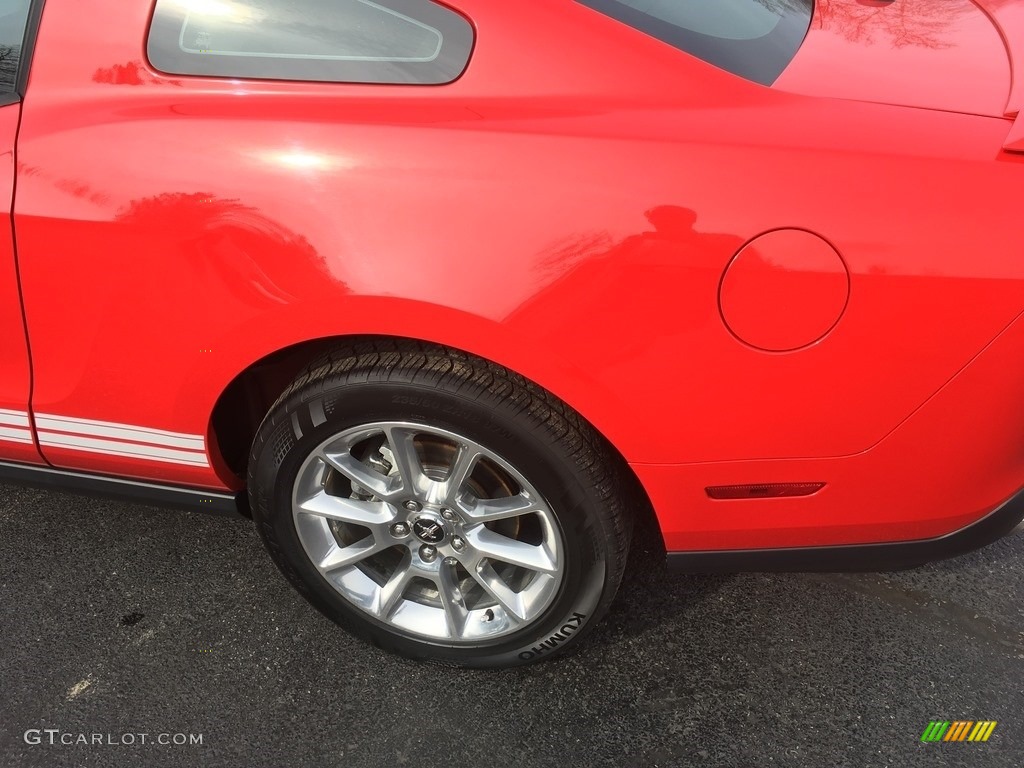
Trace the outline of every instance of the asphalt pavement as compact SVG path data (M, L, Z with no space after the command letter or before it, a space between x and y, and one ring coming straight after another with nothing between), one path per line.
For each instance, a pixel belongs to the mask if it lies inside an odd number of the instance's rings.
M432 766L490 768L545 766L899 766L1024 766L1024 532L1019 531L982 551L915 570L890 574L681 576L669 574L650 540L635 546L626 583L611 614L574 656L512 671L465 671L419 664L383 653L346 635L301 600L277 572L248 521L134 506L0 485L0 766L144 765L261 766ZM920 742L930 720L993 720L999 722L987 743Z

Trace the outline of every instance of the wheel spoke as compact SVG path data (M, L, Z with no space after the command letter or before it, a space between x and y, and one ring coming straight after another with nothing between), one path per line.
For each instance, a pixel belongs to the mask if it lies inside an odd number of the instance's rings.
M324 451L320 454L320 458L331 467L362 488L371 492L379 498L387 498L391 492L391 484L388 478L372 469L347 452Z
M392 543L385 541L379 541L375 536L371 535L345 547L334 546L317 566L325 573L350 566L362 560L387 548Z
M497 560L535 571L553 573L558 569L552 557L542 545L533 545L500 535L482 526L474 530L465 532L467 539L479 557Z
M484 562L471 572L473 577L489 596L493 598L512 620L518 623L526 619L526 610L520 595L510 588L489 563Z
M385 429L385 434L402 482L402 490L405 494L416 493L422 489L425 478L414 440L416 432L410 429L392 426Z
M411 558L407 553L400 564L377 593L376 600L372 608L373 612L381 618L387 618L395 608L412 578Z
M476 449L464 444L460 444L451 465L449 475L445 483L447 503L454 506L458 498L459 492L473 472L480 457L481 453Z
M474 522L490 522L539 511L540 506L523 492L517 495L493 499L478 499L469 504L459 504L460 509L466 518Z
M451 639L458 639L463 636L468 618L468 612L465 606L464 597L456 582L456 570L454 566L442 565L434 580L439 592L439 598L444 608Z
M396 519L396 511L389 505L382 502L371 502L335 496L322 490L297 505L298 511L332 520L369 527L386 526Z

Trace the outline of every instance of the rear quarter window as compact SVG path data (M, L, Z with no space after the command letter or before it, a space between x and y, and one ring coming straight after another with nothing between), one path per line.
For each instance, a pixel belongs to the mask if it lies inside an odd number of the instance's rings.
M0 4L0 95L4 96L14 93L17 88L17 80L30 4L30 0L3 0Z
M774 82L796 54L808 30L813 10L813 0L577 0L588 6L723 69L766 86Z
M472 27L463 16L430 0L157 0L146 51L153 67L168 74L266 79L366 83L443 84L458 79L468 63L474 39Z

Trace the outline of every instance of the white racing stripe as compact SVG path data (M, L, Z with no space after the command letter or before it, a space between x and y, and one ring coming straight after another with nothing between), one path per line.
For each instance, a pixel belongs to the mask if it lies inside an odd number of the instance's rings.
M205 442L203 437L199 436L153 429L145 427L107 422L96 421L45 414L36 414L36 428L41 431L58 432L95 437L197 451L205 453Z
M0 425L20 427L29 427L28 413L24 412L2 409L0 409Z
M0 426L0 442L10 442L22 444L32 444L31 430L27 429L21 429L5 426Z
M209 467L204 436L161 430L147 427L48 414L35 414L35 423L39 445L90 453L193 466ZM28 412L0 408L0 442L32 444L33 440Z
M63 448L107 455L128 457L163 462L196 466L209 466L205 453L173 449L141 444L41 431L38 434L40 444L44 446Z

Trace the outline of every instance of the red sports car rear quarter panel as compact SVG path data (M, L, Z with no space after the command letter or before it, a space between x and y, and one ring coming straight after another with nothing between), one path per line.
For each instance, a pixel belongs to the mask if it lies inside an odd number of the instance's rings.
M534 2L513 12L480 0L460 3L477 28L478 44L465 76L450 86L432 88L254 82L167 77L150 70L141 55L150 4L48 2L21 128L16 214L26 308L36 364L34 408L42 413L208 436L212 406L237 373L274 351L314 338L368 334L411 336L464 349L518 371L573 405L639 469L668 531L706 529L703 547L724 545L724 532L782 526L782 534L759 537L761 547L808 540L829 529L815 496L786 522L755 502L730 518L701 518L703 485L773 480L792 466L792 479L835 482L820 494L851 539L874 540L948 525L997 501L1005 486L1024 481L1018 455L974 495L961 483L954 513L926 525L924 501L883 531L860 489L846 494L842 480L860 461L890 493L906 470L943 471L946 485L956 476L947 456L914 465L903 450L874 463L861 458L937 393L1024 309L1024 268L1016 223L1024 160L1000 153L1009 121L801 96L749 85L572 2ZM722 322L717 303L722 274L738 250L759 235L785 226L817 233L834 247L849 269L849 300L841 321L816 344L795 353L764 353L737 340ZM160 465L49 446L45 456L59 466L216 487L238 482L217 467ZM979 456L1006 444L1003 427L974 436ZM1020 394L1000 385L991 407L1015 413ZM662 471L687 483L677 499L663 495ZM642 464L691 464L710 468L645 469ZM666 71L688 87L665 88Z
M1024 485L1024 439L1014 405L1024 387L1024 319L1017 321L960 374L875 448L858 455L839 459L808 459L680 465L633 465L661 514L668 551L810 546L925 539L957 531L1007 500ZM796 499L764 499L753 501L717 501L707 498L704 487L753 481L769 483L827 481L826 487L815 495Z

